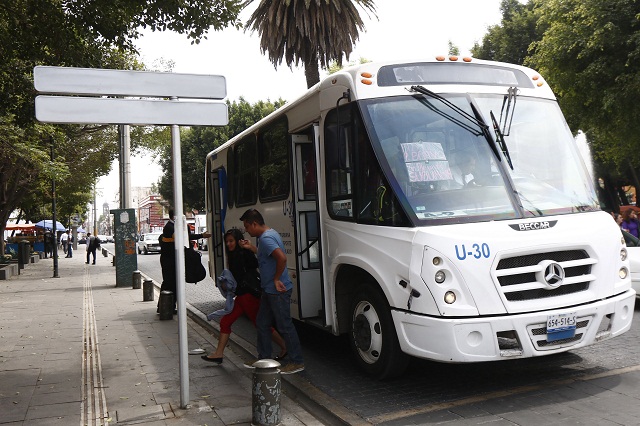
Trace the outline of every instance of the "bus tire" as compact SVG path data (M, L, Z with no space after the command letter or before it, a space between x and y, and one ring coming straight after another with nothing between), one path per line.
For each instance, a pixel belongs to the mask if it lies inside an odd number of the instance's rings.
M350 311L350 332L349 339L351 348L357 363L368 375L380 379L386 379L401 375L406 370L410 357L401 351L389 307L384 297L380 292L374 291L367 287L363 287L357 291L352 300Z

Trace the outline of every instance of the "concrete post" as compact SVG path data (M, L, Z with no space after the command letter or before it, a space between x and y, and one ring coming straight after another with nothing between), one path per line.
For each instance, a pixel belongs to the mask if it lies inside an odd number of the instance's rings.
M174 308L175 304L174 299L174 294L172 291L164 290L160 292L160 297L158 305L160 320L171 320L173 317Z
M254 367L252 393L252 425L269 426L280 424L280 408L281 386L280 363L271 359L264 359L258 361L253 364Z
M137 270L135 270L132 275L132 288L135 289L140 289L141 287L142 280L141 271Z
M145 279L143 283L143 301L153 301L154 299L154 290L153 281L151 280Z

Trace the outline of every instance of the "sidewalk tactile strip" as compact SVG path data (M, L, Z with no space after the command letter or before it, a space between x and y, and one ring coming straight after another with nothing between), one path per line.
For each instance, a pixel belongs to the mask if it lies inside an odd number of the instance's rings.
M103 391L103 382L96 324L90 272L85 267L83 285L84 290L83 313L83 354L82 377L82 400L81 425L104 425L108 420L108 413L105 395Z

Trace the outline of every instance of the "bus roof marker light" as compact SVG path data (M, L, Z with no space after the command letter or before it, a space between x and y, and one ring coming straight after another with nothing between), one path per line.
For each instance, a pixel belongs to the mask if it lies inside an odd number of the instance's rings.
M539 87L543 86L545 84L542 82L538 82L537 85Z
M371 73L367 72L363 72L359 75L361 75L361 77L366 78L371 78L374 76Z
M540 77L537 75L536 75L532 77L532 80L537 81Z
M372 80L366 79L362 79L361 82L366 85L371 85L373 84Z
M471 62L472 60L472 58L470 57L464 57L463 60L465 62Z
M445 57L443 56L436 56L435 60L436 59L438 61L444 61L445 59Z
M449 60L452 61L457 61L458 59L458 57L456 56L449 56Z

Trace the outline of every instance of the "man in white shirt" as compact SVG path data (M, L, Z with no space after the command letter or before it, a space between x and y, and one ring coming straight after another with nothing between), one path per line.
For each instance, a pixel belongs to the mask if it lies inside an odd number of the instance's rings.
M60 240L62 247L65 254L67 253L67 248L68 238L69 236L68 231L66 231L61 235Z

